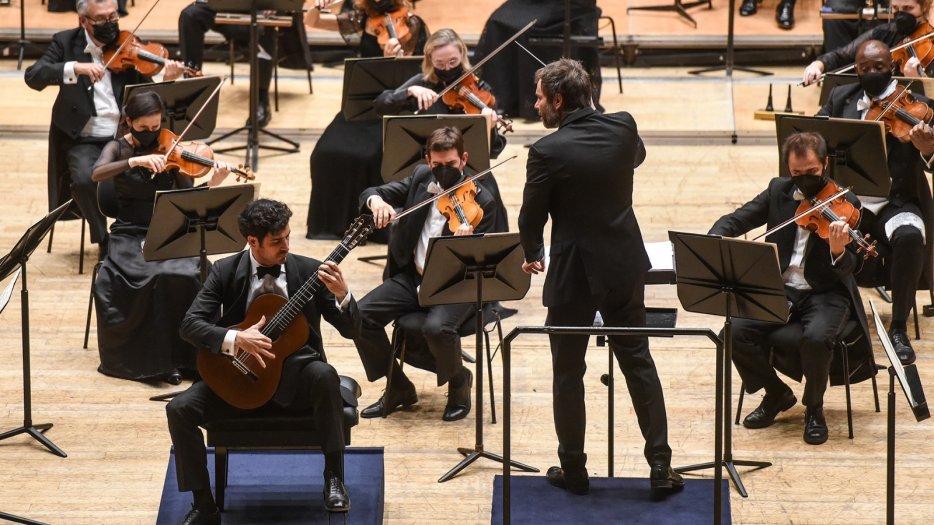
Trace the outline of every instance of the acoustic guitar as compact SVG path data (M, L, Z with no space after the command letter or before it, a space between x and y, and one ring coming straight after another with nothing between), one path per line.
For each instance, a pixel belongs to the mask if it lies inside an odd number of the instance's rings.
M308 338L308 324L302 312L305 305L315 297L324 287L316 272L288 299L278 294L264 294L257 297L249 306L244 321L230 328L243 330L255 324L265 315L267 321L261 332L272 340L270 352L275 355L275 359L265 359L266 367L261 367L254 356L244 351L237 351L235 357L206 350L199 351L197 362L199 374L211 389L229 405L242 409L252 409L264 406L274 395L280 382L283 366L287 358L304 346ZM341 242L325 260L339 264L354 247L367 237L374 227L372 216L363 215L354 220Z

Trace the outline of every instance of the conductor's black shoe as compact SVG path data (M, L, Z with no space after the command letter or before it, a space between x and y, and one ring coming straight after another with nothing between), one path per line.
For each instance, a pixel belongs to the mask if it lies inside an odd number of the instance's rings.
M471 400L472 374L469 370L465 368L466 380L458 387L449 387L448 401L442 417L443 421L456 421L465 418L469 413L471 409Z
M221 515L218 509L215 508L213 512L209 513L196 508L193 508L180 523L180 525L221 525Z
M257 108L257 120L259 128L264 128L268 125L271 120L271 114L270 107L268 102L260 102ZM246 125L249 126L252 120L248 117Z
M384 414L384 407L389 406L386 415L401 407L408 407L417 403L418 399L414 384L408 381L402 385L393 385L392 390L389 394L389 399L388 403L386 402L387 394L385 391L379 400L361 411L360 415L365 418L371 418L382 417Z
M782 0L777 8L776 15L776 21L780 29L790 30L795 26L794 13L795 0Z
M684 485L684 481L681 475L673 470L670 466L662 463L653 463L651 467L650 476L651 488L654 490L666 489L670 490L675 489L681 489Z
M743 421L743 427L754 429L764 428L773 424L775 418L779 413L787 410L793 407L797 400L792 391L789 389L775 398L767 393L758 407L749 414Z
M325 472L324 501L326 510L330 512L348 512L350 508L350 500L343 483L337 475L330 472Z
M586 469L567 471L557 466L551 466L546 473L546 478L549 484L559 488L564 489L573 494L580 495L585 495L589 493L589 478Z
M910 340L907 334L904 330L890 330L889 336L893 345L895 352L899 359L902 365L909 365L915 362L916 356L914 351L910 343Z
M758 4L758 0L743 0L743 1L739 9L739 14L742 16L749 16L753 15L757 13Z
M803 438L806 443L814 445L824 444L828 438L828 428L823 413L822 407L815 408L807 408L805 414L805 426Z

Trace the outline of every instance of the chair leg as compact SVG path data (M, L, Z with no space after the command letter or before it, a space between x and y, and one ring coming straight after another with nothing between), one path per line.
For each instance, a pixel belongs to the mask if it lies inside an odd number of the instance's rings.
M233 39L228 42L229 46L229 55L230 77L230 84L233 85L235 76L234 74L235 52Z
M491 419L492 424L496 424L496 415L494 385L494 381L492 369L493 359L490 341L490 333L484 329L484 334L487 366L490 401ZM499 324L500 321L497 317L496 324Z
M740 422L740 417L744 398L745 390L745 384L741 382L741 386L740 393L738 399L736 412L734 424L739 426Z
M278 79L278 35L274 40L273 53L273 64L274 68L273 72L274 92L274 107L276 112L280 111L279 110L279 102ZM275 28L276 33L278 34L278 28Z
M313 86L312 81L311 68L306 70L309 88L309 94L313 94Z
M404 363L404 359L405 345L401 342L402 337L399 333L400 328L394 324L392 335L391 344L391 349L386 377L386 387L383 396L383 410L382 417L385 418L389 415L389 405L388 401L390 396L392 382L393 370L395 363L395 355L398 351L400 355L400 361L399 366L401 371Z
M224 447L215 447L215 503L220 511L224 511L225 495L225 491L228 480L228 450Z
M848 434L849 440L854 438L851 400L850 377L849 368L848 348L845 343L837 343L841 345L842 357L842 361L846 401L847 411Z
M915 299L912 310L913 314L914 323L915 331L915 339L920 341L920 333L919 320L917 304L917 300Z
M83 349L88 349L90 324L96 286L96 277L103 262L97 262L93 270L89 298L85 332Z
M85 241L85 234L87 223L82 217L81 222L81 236L80 240L79 263L79 274L83 274L84 263Z

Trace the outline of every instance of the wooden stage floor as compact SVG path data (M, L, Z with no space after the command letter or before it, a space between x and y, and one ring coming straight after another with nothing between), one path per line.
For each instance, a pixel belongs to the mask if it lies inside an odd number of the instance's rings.
M78 223L70 222L58 226L52 253L37 252L29 264L34 421L55 423L48 436L70 454L66 460L51 455L27 436L0 442L0 510L54 524L152 524L155 519L170 446L163 405L146 399L174 388L108 378L96 372L98 358L93 328L89 350L81 349L90 277L78 274ZM627 70L625 95L616 94L607 81L606 109L632 111L647 139L648 158L636 175L634 205L647 241L665 240L669 230L703 232L720 216L757 194L778 169L772 124L752 121L751 110L763 106L767 81L742 76L734 83L735 104L724 78L686 79L682 70ZM855 440L847 439L843 389L829 388L825 401L831 441L817 448L802 442L803 406L784 413L773 428L753 431L734 426L735 458L769 460L775 465L760 471L741 470L750 498L730 494L733 524L875 525L884 522L886 418L873 410L870 383L853 386ZM448 424L440 421L446 396L428 373L412 373L421 398L413 410L384 419L362 421L353 433L353 445L386 448L386 524L490 523L493 476L500 472L498 464L481 460L450 482L438 485L437 478L461 459L455 448L473 445L474 417ZM1 61L0 142L7 160L0 174L0 249L9 249L24 229L46 211L46 132L55 88L37 93L26 88L12 61ZM271 128L301 140L302 153L291 155L264 154L258 179L264 196L284 200L294 211L293 251L323 258L334 243L303 239L309 189L308 158L317 137L336 111L341 71L324 68L316 71L315 95L309 96L303 75L286 76L281 80L282 109L274 115ZM714 389L714 351L699 339L662 339L651 343L666 395L675 466L708 461L713 455ZM552 424L549 350L545 338L523 337L513 350L514 457L544 470L556 462L556 441ZM934 459L934 433L930 421L915 424L902 395L898 395L897 517L900 524L926 524L934 513L934 485L929 466ZM3 365L0 369L0 431L22 423L19 294L0 318ZM607 394L598 377L606 371L606 350L592 348L587 359L588 447L590 475L607 476ZM641 440L627 394L618 388L616 402L616 476L648 477ZM544 133L537 124L521 123L505 154L519 157L497 173L513 229L521 201L527 143ZM325 324L324 335L334 366L362 382L364 406L379 398L382 383L367 384L354 347ZM384 246L358 247L343 263L353 292L360 297L379 283L381 268L361 262L359 257L383 253ZM513 304L521 313L505 322L505 328L544 323L541 295L542 278L536 277L526 298ZM231 128L243 122L246 86L240 82L224 90L219 128ZM922 378L931 379L934 323L921 317L924 339L915 343ZM650 286L646 301L651 306L678 306L674 286ZM720 329L721 318L681 312L677 326ZM487 449L500 453L502 423L485 426ZM803 91L795 97L800 109L813 113L816 93ZM501 414L502 366L495 362L498 410ZM791 82L798 69L780 69L777 81ZM709 509L698 509L698 523L709 523ZM728 144L733 128L739 131L739 145ZM746 401L747 411L760 401L757 394ZM918 304L929 304L926 294L918 293ZM97 250L87 250L89 268ZM881 303L874 293L864 291L865 297Z

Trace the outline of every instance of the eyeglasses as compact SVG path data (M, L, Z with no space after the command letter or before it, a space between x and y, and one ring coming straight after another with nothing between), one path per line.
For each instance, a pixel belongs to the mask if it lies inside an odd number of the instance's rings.
M99 25L107 23L115 22L119 22L119 15L115 13L111 16L106 18L95 18L87 17L87 20L93 25Z

